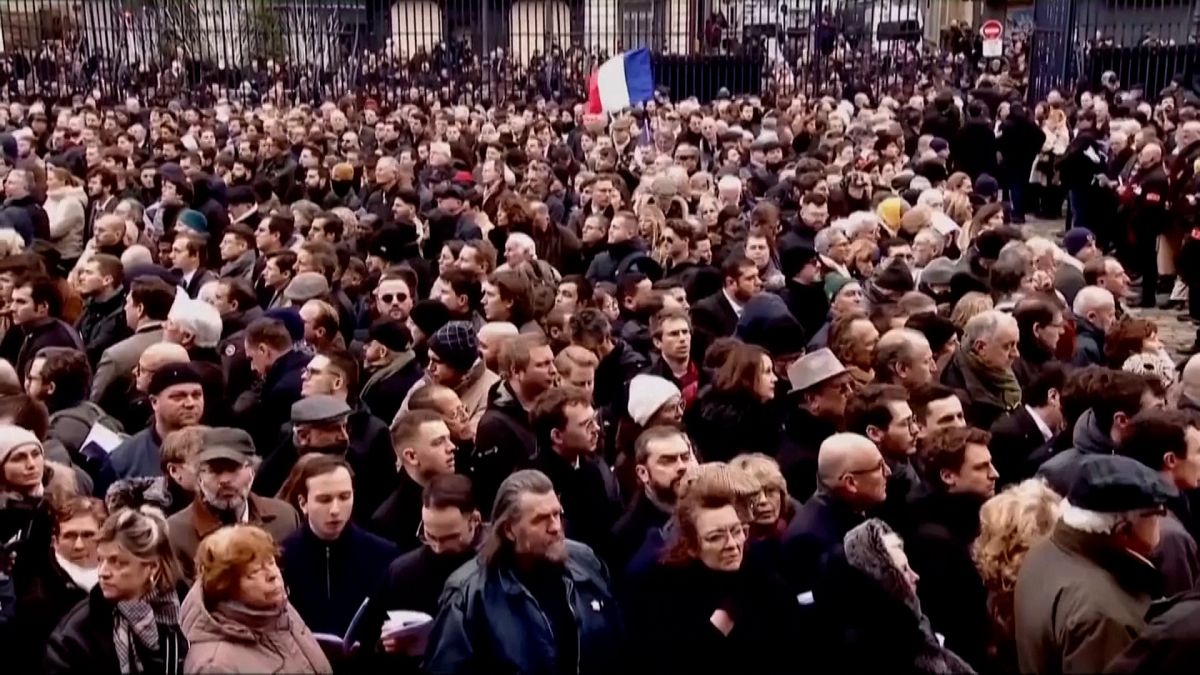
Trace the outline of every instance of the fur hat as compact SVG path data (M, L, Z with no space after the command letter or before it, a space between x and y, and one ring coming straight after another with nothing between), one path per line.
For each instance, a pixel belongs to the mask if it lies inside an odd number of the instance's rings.
M171 496L167 486L165 477L138 477L128 479L118 480L109 487L105 495L105 504L109 512L113 513L124 508L139 509L144 505L150 505L165 511L171 506Z

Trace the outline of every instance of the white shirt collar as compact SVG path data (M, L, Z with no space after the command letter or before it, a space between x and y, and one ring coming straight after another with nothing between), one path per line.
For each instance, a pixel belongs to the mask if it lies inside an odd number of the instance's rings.
M1053 436L1053 432L1047 423L1042 419L1037 411L1032 407L1028 405L1024 406L1034 421L1040 432L1045 440L1050 440Z
M732 297L726 289L721 289L724 296L734 310L737 317L740 318L743 311L743 306L735 300L733 296Z

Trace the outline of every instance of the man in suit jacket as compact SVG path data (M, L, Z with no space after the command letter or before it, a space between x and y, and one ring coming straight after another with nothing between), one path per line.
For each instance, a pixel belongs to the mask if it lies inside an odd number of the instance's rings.
M1060 365L1051 365L1041 372L1023 392L1024 405L998 419L991 428L990 452L999 476L997 490L1035 475L1039 465L1051 455L1053 440L1065 425L1060 393L1065 383L1065 373Z
M723 282L722 290L698 302L690 308L693 325L693 358L701 364L708 347L718 338L734 335L738 319L746 303L763 288L757 265L746 256L736 255L729 257L722 266Z
M207 243L205 236L197 231L185 230L177 235L172 245L171 256L173 265L180 275L180 284L191 298L197 298L201 288L206 284L217 280L217 276L211 271L205 268L204 263L206 255ZM180 222L191 214L204 218L197 211L185 210L180 216ZM199 221L193 215L187 222Z
M141 354L150 346L163 340L163 325L175 300L175 288L153 273L133 278L125 305L125 318L134 334L103 351L97 366L93 381L91 400L103 406L107 396L124 396Z

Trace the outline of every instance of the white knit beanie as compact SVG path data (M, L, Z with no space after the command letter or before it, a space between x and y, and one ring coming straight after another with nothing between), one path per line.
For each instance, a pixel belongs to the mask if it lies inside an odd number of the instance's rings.
M664 378L654 375L638 374L631 381L627 408L630 416L634 422L640 426L645 426L652 416L665 404L674 397L680 397L681 393L677 386Z
M42 449L42 444L32 432L22 427L6 424L0 424L0 466L6 463L13 452L22 447L32 444Z

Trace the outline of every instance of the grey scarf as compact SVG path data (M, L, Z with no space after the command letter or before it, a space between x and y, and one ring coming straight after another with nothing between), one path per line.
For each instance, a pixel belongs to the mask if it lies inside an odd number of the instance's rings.
M140 599L118 602L115 611L113 634L115 650L118 658L120 673L125 674L142 672L143 668L138 657L138 644L150 652L157 652L159 648L159 625L178 627L179 623L179 599L173 591L160 589ZM168 671L172 669L168 663Z
M236 601L225 601L217 604L212 613L234 623L260 633L285 632L290 629L290 622L286 604L274 609L258 609Z

